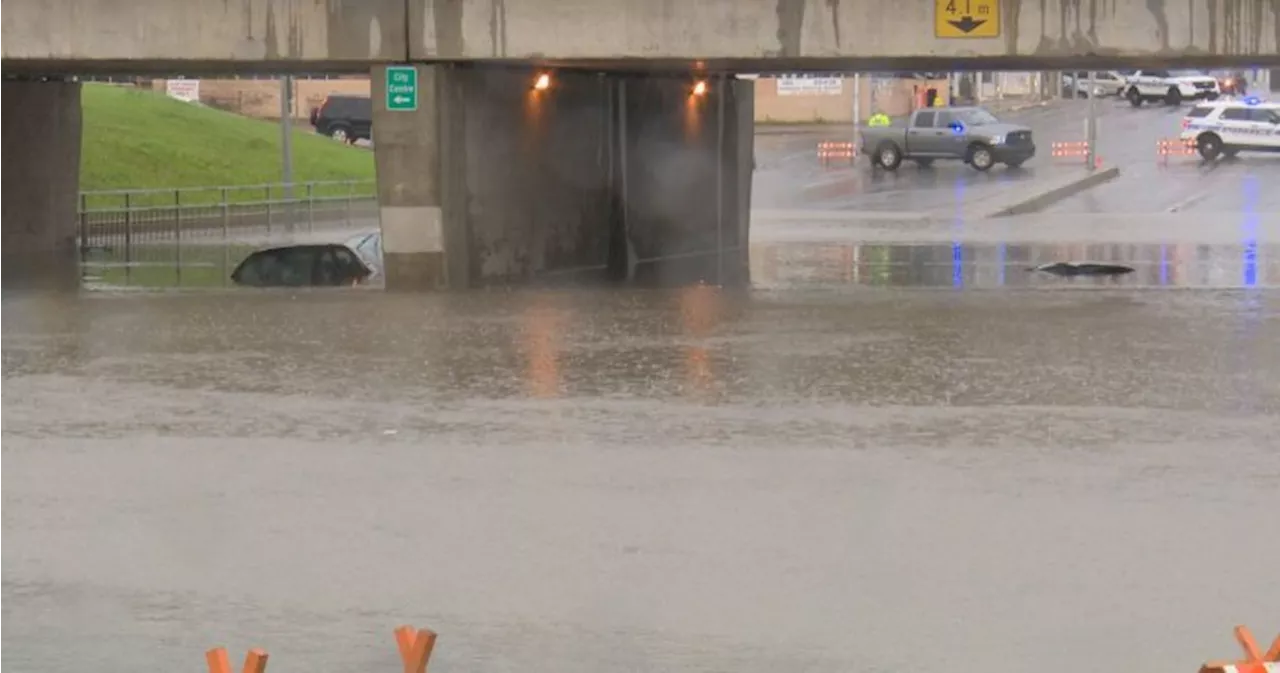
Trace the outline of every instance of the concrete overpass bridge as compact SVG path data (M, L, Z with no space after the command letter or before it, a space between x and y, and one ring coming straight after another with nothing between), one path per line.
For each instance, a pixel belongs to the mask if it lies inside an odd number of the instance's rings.
M752 89L718 75L733 72L1102 68L1129 65L1280 66L1280 0L837 0L227 0L91 0L65 1L11 0L3 13L4 245L6 277L36 257L72 257L79 156L79 84L59 76L102 73L181 74L311 71L373 72L377 165L389 287L467 286L484 279L576 269L630 278L660 266L728 282L745 268L752 162ZM555 70L546 89L531 87L534 72ZM388 80L405 88L387 95ZM410 63L408 72L388 65Z

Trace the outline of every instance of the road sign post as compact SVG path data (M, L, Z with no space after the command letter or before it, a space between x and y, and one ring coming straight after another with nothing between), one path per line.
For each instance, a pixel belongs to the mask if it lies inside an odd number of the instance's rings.
M1096 98L1096 79L1094 70L1088 72L1088 112L1086 120L1087 164L1087 169L1092 172L1097 168L1097 136L1098 126ZM1077 80L1072 79L1073 87L1077 86Z
M419 102L418 72L415 66L388 66L385 71L386 109L390 111L417 111Z
M999 0L935 0L935 36L939 38L996 38L1000 36L1000 13Z

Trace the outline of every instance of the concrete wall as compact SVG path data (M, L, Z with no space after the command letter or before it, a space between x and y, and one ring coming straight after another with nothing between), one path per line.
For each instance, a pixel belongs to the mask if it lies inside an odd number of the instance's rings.
M469 277L472 284L539 276L547 273L594 272L602 275L606 266L610 231L610 81L594 74L561 74L548 91L533 91L529 72L491 69L458 70L462 96L461 120L465 126L465 213Z
M324 63L331 67L387 60L558 59L617 63L621 59L674 59L673 69L704 59L738 59L750 71L772 68L801 69L805 59L830 59L845 66L884 69L903 59L926 59L947 70L961 60L988 58L1012 65L1016 56L1026 68L1051 68L1066 56L1138 57L1196 57L1236 55L1238 63L1280 64L1278 10L1274 0L1009 0L1000 1L1000 36L982 39L949 39L935 37L935 0L900 0L887 12L884 0L711 0L681 3L646 0L523 0L327 0L319 3L294 0L78 0L74 2L10 0L3 14L3 53L6 69L23 67L21 60L89 61L120 60L155 69L193 68L232 64L273 68L290 63ZM69 63L67 68L88 68L93 63ZM32 62L30 68L59 66Z
M4 281L9 288L15 282L74 286L77 282L77 213L82 126L80 100L81 84L72 82L22 82L5 80L2 85L3 157L2 241Z

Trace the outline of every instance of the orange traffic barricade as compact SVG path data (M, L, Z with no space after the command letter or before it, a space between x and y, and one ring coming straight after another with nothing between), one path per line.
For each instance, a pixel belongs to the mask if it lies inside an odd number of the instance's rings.
M206 651L206 660L209 673L231 673L231 669L227 649L219 647ZM249 650L242 669L244 673L264 673L268 658L267 652L257 648Z
M415 629L409 626L401 626L393 630L403 665L403 673L425 673L437 639L437 634L429 629ZM233 673L226 648L219 647L206 651L206 660L209 673ZM268 656L265 651L255 648L248 651L243 668L243 673L265 673Z
M404 673L425 673L430 658L438 635L429 629L414 629L408 625L397 627L394 632L403 665Z
M1197 146L1195 140L1191 139L1184 140L1179 138L1162 138L1157 141L1157 156L1160 164L1167 163L1170 157L1183 156L1194 156L1197 152Z
M1213 661L1205 663L1200 669L1200 673L1280 673L1280 635L1275 639L1266 653L1261 652L1251 633L1246 626L1235 626L1234 633L1245 654L1245 658L1237 661Z
M851 164L855 159L857 154L855 144L851 142L829 141L823 141L818 144L817 154L821 163L826 166L836 161L843 161Z
M1051 158L1057 161L1086 163L1088 161L1089 147L1088 141L1071 141L1067 142L1051 142L1050 151ZM1101 156L1094 155L1095 167L1100 167L1102 163Z

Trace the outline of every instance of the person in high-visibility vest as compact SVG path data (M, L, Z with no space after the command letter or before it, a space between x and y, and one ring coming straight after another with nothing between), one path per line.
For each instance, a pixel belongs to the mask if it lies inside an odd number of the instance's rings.
M876 127L883 126L891 126L891 118L882 112L878 112L870 117L868 122L868 126Z

